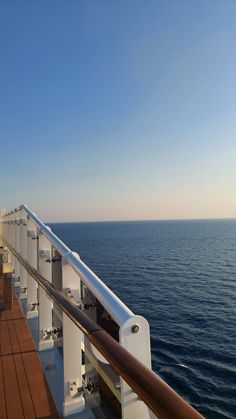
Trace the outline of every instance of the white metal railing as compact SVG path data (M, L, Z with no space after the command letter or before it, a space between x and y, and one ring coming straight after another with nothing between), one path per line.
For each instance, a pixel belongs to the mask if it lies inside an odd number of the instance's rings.
M92 320L98 321L98 312L102 307L104 317L109 323L118 326L113 329L118 331L117 339L124 347L149 368L151 367L150 337L148 322L142 317L134 314L126 306L88 267L80 258L78 254L71 251L26 205L22 205L1 217L1 235L18 254L23 258L43 277L52 283L59 278L59 286L65 295L82 308ZM56 308L55 304L49 299L45 292L19 262L17 258L9 252L9 258L12 265L15 286L20 286L20 298L27 298L27 319L38 316L39 334L39 343L38 347L40 351L53 348L58 339L61 327L63 331L63 338L61 343L63 347L64 379L64 401L63 408L64 416L81 411L85 405L83 394L77 390L86 387L96 393L96 399L99 400L99 393L96 389L97 376L100 375L113 394L121 404L122 418L129 419L135 417L145 419L152 416L146 405L138 398L125 381L110 371L108 363L104 357L93 347L68 317ZM84 363L81 354L81 350L86 355L86 362Z

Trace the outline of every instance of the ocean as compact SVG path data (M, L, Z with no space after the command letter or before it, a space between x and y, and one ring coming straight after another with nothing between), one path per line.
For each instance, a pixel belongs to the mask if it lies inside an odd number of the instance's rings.
M136 314L144 316L149 322L151 330L151 337L153 368L165 381L209 419L227 418L236 419L236 236L236 220L195 220L193 221L151 221L71 223L50 224L52 230L73 250L77 251L83 260L121 299Z

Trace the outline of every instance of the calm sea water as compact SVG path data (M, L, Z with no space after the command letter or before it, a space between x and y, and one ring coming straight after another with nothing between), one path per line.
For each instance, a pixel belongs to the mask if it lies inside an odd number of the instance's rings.
M153 368L158 374L208 418L236 418L236 236L236 220L215 220L213 221L174 221L79 223L51 224L52 229L72 250L76 250L82 258L127 305L137 314L143 315L149 321L151 330Z

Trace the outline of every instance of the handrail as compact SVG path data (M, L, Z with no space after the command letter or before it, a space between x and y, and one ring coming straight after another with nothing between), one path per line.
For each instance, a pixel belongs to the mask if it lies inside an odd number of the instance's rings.
M88 317L61 292L54 287L51 283L44 278L23 258L15 250L6 240L2 237L4 243L22 265L45 291L48 295L86 336L89 340L108 361L117 374L123 378L133 390L160 419L200 419L204 417L178 395L174 390L152 371L137 359L103 329Z
M57 250L63 258L65 258L67 262L72 268L81 278L83 282L88 288L93 290L93 294L120 327L133 315L133 312L104 284L101 280L80 258L76 253L71 251L53 232L49 229L45 225L26 205L22 204L14 210L9 213L5 214L2 218L13 215L16 212L23 210L26 214L46 237Z

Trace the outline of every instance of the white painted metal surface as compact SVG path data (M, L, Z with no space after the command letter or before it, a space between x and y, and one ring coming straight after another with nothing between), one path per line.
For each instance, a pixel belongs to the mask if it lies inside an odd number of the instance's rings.
M72 413L77 413L84 409L85 403L82 390L80 393L77 389L83 388L82 373L82 352L81 350L83 338L83 334L69 318L63 313L63 347L64 369L64 400L63 411L65 416ZM76 291L76 298L78 303L81 303L80 298L80 278L78 277L65 258L62 258L62 289L64 294L68 297L73 298L74 291Z
M37 270L38 266L38 242L37 227L30 218L27 221L27 259L31 266ZM38 289L36 281L33 279L29 273L27 273L27 319L33 318L38 316L38 304L37 289Z
M19 213L16 213L14 219L13 223L14 235L13 234L14 242L14 246L17 252L19 253L20 249L20 240L19 221ZM14 285L20 285L20 265L17 259L15 259L15 270L16 284Z
M72 299L73 303L83 305L83 297L81 293L81 286L91 294L91 305L90 314L95 322L97 316L96 301L98 301L111 318L119 327L119 341L124 347L149 368L151 368L150 334L148 322L142 317L134 315L125 305L80 258L78 254L72 251L25 205L21 205L19 208L1 218L1 225L2 235L23 258L46 279L52 283L52 263L61 263L62 273L62 289L64 294ZM112 372L109 365L102 355L85 339L80 331L63 312L62 320L63 332L64 391L63 411L65 416L81 411L85 405L82 388L91 387L89 391L99 402L100 398L97 389L97 376L101 376L121 405L122 419L129 419L137 418L148 419L153 416L143 402L139 400L137 396L126 383ZM39 315L39 351L54 347L52 312L53 314L53 304L41 287L37 287L35 280L20 266L18 260L12 256L12 266L15 271L16 285L20 285L22 298L27 296L27 319ZM53 260L53 248L61 257L60 261ZM83 351L89 362L86 367L81 360ZM57 311L55 311L60 322Z
M39 334L40 338L39 343L39 350L46 350L51 348L54 344L53 339L51 334L52 328L52 313L53 303L48 297L43 289L39 286ZM40 274L50 282L52 282L52 272L50 262L48 262L48 258L50 260L52 256L52 248L51 243L45 235L41 232L39 232L38 245L38 270Z
M20 212L20 224L18 225L19 233L19 238L20 244L19 249L21 256L25 259L27 259L27 218L25 213L22 209ZM20 298L27 298L27 273L24 267L21 264L20 269L20 290L21 288Z

